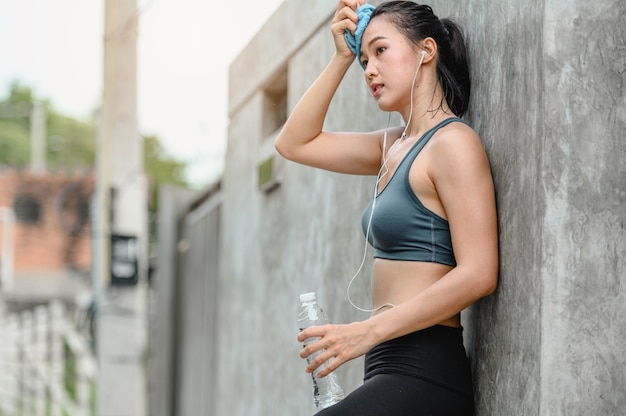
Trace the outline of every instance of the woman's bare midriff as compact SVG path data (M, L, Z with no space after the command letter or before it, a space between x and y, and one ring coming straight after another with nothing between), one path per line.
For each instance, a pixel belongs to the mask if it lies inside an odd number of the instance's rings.
M388 303L398 305L417 295L444 276L452 267L437 263L409 261L386 260L377 258L373 263L372 282L373 303L375 307ZM456 315L439 323L447 326L460 327L460 316ZM383 308L373 314L380 313L388 309Z

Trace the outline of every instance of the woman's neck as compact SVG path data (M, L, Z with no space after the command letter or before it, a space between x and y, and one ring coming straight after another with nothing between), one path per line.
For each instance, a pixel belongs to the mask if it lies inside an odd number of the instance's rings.
M435 65L424 65L421 69L420 73L413 88L413 94L412 99L401 112L403 118L406 126L405 133L406 137L420 136L425 132L444 119L454 115L450 109L445 99L444 93L438 78Z
M414 104L412 111L410 107L403 116L406 128L402 138L420 136L428 130L443 120L450 117L455 116L448 106L443 94L441 87L437 84L435 92L425 90L422 92L416 92Z

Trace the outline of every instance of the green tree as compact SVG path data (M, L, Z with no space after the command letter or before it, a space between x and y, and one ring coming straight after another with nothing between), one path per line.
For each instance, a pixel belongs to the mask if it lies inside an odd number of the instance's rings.
M81 120L59 113L48 101L40 100L45 112L47 145L46 154L48 168L54 169L74 169L94 170L95 160L97 129L97 122L95 117L85 120ZM31 123L30 114L36 99L33 94L32 89L15 81L11 86L8 96L0 101L0 164L18 169L27 167L30 159L30 133ZM158 191L161 185L168 183L185 187L189 185L184 178L185 163L175 159L166 152L157 136L152 135L144 137L144 166L151 183L150 209L153 213L157 211Z
M50 108L47 112L47 164L52 168L62 168L66 167L83 168L93 168L95 165L95 155L96 147L97 129L95 118L87 121L81 121L58 113L54 109Z
M144 168L151 182L151 193L150 197L151 201L151 211L156 212L158 209L158 191L162 184L167 184L177 185L185 187L190 186L184 178L184 172L186 165L182 162L175 159L166 152L158 138L155 136L144 136Z
M92 169L94 165L96 142L96 119L80 120L63 115L56 111L48 101L39 100L44 110L46 131L46 156L47 166L52 169ZM28 166L30 157L31 112L36 99L32 93L32 89L15 81L11 86L8 97L0 101L0 164L15 168L24 168Z
M30 135L29 130L25 128L13 119L3 118L0 121L0 165L6 165L16 167L26 166L30 158Z
M30 158L30 113L33 101L32 93L31 89L14 82L11 86L8 97L4 100L0 100L0 165L18 166L21 167L26 165Z

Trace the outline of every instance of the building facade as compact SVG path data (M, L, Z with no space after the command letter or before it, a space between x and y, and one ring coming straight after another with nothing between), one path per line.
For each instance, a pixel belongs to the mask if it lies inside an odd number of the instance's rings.
M2 294L8 305L46 302L54 297L73 302L73 297L90 286L91 274L91 235L90 206L94 188L94 173L64 172L33 174L29 171L5 170L0 172L0 206L13 213L14 220L12 232L7 240L5 233L0 233L0 243L1 247L12 246L12 276L2 276ZM5 222L2 227L11 226Z

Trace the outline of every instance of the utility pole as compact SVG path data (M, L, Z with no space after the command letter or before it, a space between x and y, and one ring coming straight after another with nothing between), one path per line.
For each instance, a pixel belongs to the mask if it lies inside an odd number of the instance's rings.
M46 116L41 103L39 101L35 100L32 107L30 117L31 151L31 173L38 176L43 174L47 171L46 154Z
M147 416L145 356L147 344L147 254L148 240L147 189L143 163L143 142L138 132L137 113L137 0L105 0L104 70L103 97L98 138L96 197L94 213L94 268L93 281L97 304L97 355L99 371L98 375L97 416ZM120 271L135 277L121 283L112 276ZM115 241L123 241L120 247Z

